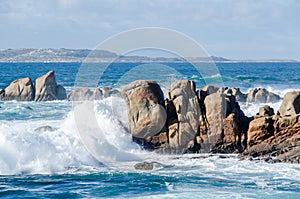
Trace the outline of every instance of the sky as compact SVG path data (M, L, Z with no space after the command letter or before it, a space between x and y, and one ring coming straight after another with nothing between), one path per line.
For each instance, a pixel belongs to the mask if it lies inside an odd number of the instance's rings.
M159 27L172 29L187 35L199 43L210 55L225 57L231 59L295 59L300 60L300 1L296 0L0 0L0 49L15 48L85 48L92 49L106 39L121 32L136 28L151 27Z

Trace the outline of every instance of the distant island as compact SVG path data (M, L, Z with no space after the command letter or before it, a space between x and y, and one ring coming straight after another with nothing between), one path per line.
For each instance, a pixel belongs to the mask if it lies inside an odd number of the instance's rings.
M127 56L119 55L113 52L102 50L78 49L68 49L62 48L58 49L48 48L39 49L27 48L21 48L19 49L6 49L0 50L0 62L83 62L88 56L88 61L95 62L109 62L113 61L124 62L184 62L183 58L169 57L158 57L136 56ZM210 57L197 57L189 58L189 61L198 62L208 62L212 61L217 62L298 62L298 60L284 59L255 60L233 60L221 57L212 56Z

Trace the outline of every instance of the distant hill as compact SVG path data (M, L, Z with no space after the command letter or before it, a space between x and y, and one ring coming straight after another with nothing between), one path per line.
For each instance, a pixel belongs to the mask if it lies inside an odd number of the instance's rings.
M181 62L186 61L180 58L153 57L141 56L124 56L116 54L116 53L103 50L77 49L67 49L63 48L57 49L48 48L44 49L39 49L23 48L21 49L10 49L0 50L0 62L81 62L85 60L87 56L91 62L108 62L112 61L127 62ZM232 60L221 57L212 56L210 57L198 57L188 58L189 61L196 62L208 62L212 61L219 62L297 62L297 60L283 60L279 59L269 60Z
M86 49L66 49L62 48L58 49L54 49L48 48L50 49L10 49L0 50L0 61L5 62L3 61L14 62L44 62L49 61L49 62L53 61L53 62L57 61L68 62L80 62L90 54L92 50ZM91 53L91 57L96 58L115 58L119 56L115 53L109 52L110 51L98 50L94 50L92 54Z

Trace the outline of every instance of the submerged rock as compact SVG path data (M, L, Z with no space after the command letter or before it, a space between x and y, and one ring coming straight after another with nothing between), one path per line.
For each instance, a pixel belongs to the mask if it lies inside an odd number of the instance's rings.
M51 132L56 130L57 129L50 126L46 125L47 126L42 126L35 129L34 131L39 132L43 132L50 131Z
M65 89L61 86L57 85L55 76L54 71L49 71L48 73L40 77L35 80L35 96L34 100L37 101L42 101L61 100L66 99L67 97Z
M7 100L7 101L11 100L24 101L32 101L34 98L34 91L32 81L31 79L27 77L28 78L22 78L14 81L7 87L6 88L4 92L2 90L2 100Z

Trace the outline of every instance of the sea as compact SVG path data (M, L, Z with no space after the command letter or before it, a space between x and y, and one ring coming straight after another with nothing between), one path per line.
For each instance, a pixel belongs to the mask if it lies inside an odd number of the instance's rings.
M144 150L132 141L131 137L124 129L124 125L128 127L128 119L126 106L123 99L119 96L113 96L92 102L96 124L100 127L93 145L87 144L78 129L78 123L81 118L76 116L74 103L66 100L60 101L34 102L0 101L0 197L7 198L300 198L300 165L285 163L268 163L258 160L241 160L234 154L223 156L211 154L187 154L177 155L157 154ZM254 88L265 88L283 97L286 92L300 89L300 62L227 62L211 64L205 63L198 63L194 65L190 63L132 63L116 62L110 64L96 63L0 63L0 88L4 89L15 79L29 77L33 80L51 70L55 71L57 83L65 87L68 93L75 88L105 86L121 89L125 84L137 79L153 79L159 83L166 96L171 83L177 80L186 79L195 81L198 89L208 84L217 86L236 87L245 93ZM254 116L262 104L239 103L246 116ZM155 162L153 170L135 170L134 165L144 161ZM267 104L277 111L281 102ZM41 126L50 126L47 128L36 130ZM86 128L86 133L92 133Z

